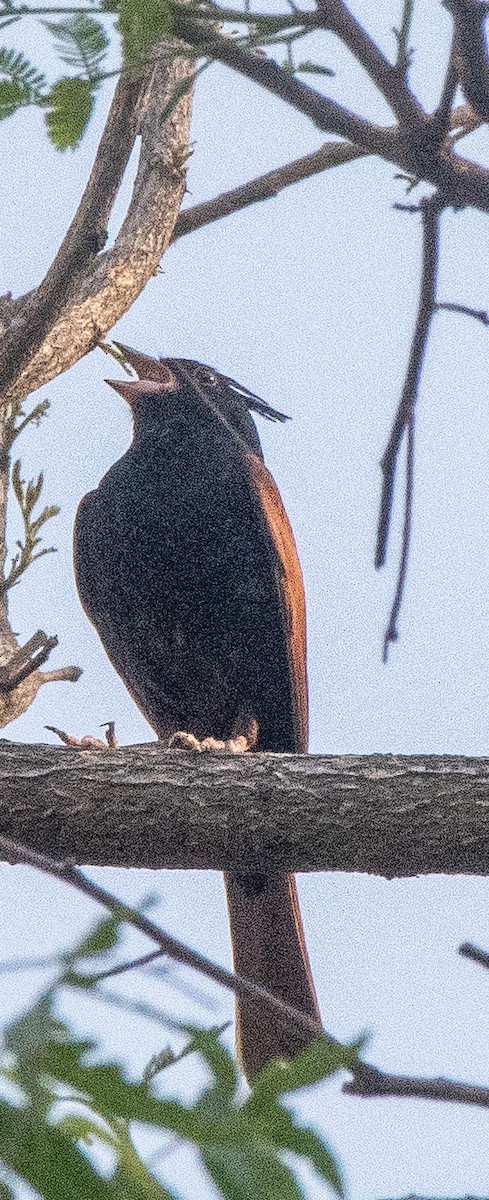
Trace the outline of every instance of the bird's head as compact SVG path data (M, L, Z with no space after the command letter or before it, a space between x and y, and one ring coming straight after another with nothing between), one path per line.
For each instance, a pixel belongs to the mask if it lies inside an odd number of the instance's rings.
M173 400L180 415L184 409L189 417L203 406L226 427L235 438L261 456L260 441L249 410L256 412L268 420L284 422L288 417L270 406L260 398L232 379L194 360L170 358L154 358L117 342L115 343L125 359L140 377L136 380L119 381L106 380L131 406L136 420L151 412L153 422L158 416L160 400L162 420L167 418L169 401Z

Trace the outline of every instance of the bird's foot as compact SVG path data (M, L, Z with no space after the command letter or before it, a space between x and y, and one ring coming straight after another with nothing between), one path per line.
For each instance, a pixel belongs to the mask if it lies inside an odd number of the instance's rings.
M177 731L171 737L168 744L170 749L182 749L197 752L212 752L236 754L246 753L256 745L258 734L258 724L253 718L241 725L240 731L228 739L223 740L208 736L203 739L198 739L193 733L185 731Z
M115 749L119 745L115 733L115 722L111 721L101 725L101 728L105 728L105 740L88 735L78 738L59 729L59 728L47 725L45 728L54 733L67 746L79 748L84 750L91 749Z
M200 740L191 732L183 731L178 731L169 739L169 748L189 750L196 752L216 752L237 754L247 752L250 747L246 737L242 736L224 740L217 739L211 736L205 738Z

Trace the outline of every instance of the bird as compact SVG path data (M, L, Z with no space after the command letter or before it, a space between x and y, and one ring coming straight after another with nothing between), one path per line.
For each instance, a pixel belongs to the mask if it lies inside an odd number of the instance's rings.
M74 531L74 574L83 609L95 627L110 661L160 740L170 746L237 752L308 752L308 699L306 657L306 617L303 579L293 534L275 481L267 469L252 412L273 423L289 419L233 379L195 360L155 357L115 343L138 377L127 381L106 380L130 405L133 421L132 444L77 507ZM293 874L253 870L224 875L235 970L310 1018L319 1031L320 1019ZM274 1059L290 1059L307 1048L315 1034L247 995L236 1002L237 1053L249 1081Z

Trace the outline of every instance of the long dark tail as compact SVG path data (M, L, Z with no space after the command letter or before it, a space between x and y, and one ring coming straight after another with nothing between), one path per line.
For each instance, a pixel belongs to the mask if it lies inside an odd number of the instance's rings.
M235 970L319 1022L319 1010L307 954L294 875L281 874L261 876L226 874L225 879ZM294 1026L268 1007L247 999L237 1002L236 1016L238 1053L247 1077L251 1079L269 1062L277 1057L291 1058L307 1047L313 1035Z

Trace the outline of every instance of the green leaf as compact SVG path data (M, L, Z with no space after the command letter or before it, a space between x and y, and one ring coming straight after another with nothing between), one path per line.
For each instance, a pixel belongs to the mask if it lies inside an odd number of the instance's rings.
M305 60L297 65L295 68L295 72L308 73L330 77L334 77L336 72L332 69L308 60Z
M223 1146L205 1147L202 1153L203 1160L212 1178L221 1191L226 1200L305 1200L305 1194L299 1186L292 1173L273 1152L264 1148L260 1150L251 1145L245 1150Z
M214 1082L213 1090L217 1090L226 1101L231 1100L236 1094L239 1082L239 1078L235 1058L220 1040L222 1033L226 1026L206 1030L187 1027L186 1031L191 1033L191 1038L186 1048L186 1052L198 1051L204 1059L212 1074ZM204 1096L208 1095L207 1091Z
M0 1156L6 1165L37 1191L44 1200L80 1200L81 1196L96 1200L114 1200L114 1193L110 1183L100 1178L92 1166L62 1133L47 1124L36 1121L30 1112L10 1106L4 1101L0 1101Z
M42 22L55 38L56 49L62 61L72 67L86 79L92 81L99 77L109 43L109 39L104 26L90 15L82 12L78 12L58 22Z
M46 90L46 80L44 75L37 70L23 54L7 47L0 47L0 120L8 117L21 107L41 102Z
M132 66L138 66L148 58L153 47L160 38L170 33L172 26L172 12L169 0L137 0L120 0L118 25L122 38L125 62Z
M326 1035L317 1038L300 1054L295 1059L288 1061L277 1061L268 1065L253 1081L253 1092L248 1101L249 1105L267 1103L271 1097L315 1084L341 1069L350 1069L357 1064L359 1049L364 1045L364 1040L348 1045L343 1045L330 1041Z
M121 920L112 914L106 918L102 918L86 936L80 940L73 949L66 953L65 960L71 963L77 960L92 957L113 949L119 941L123 932L123 926Z
M89 80L66 76L53 85L47 101L50 110L44 115L49 137L54 146L62 151L68 148L75 148L79 145L93 111L94 100L92 84Z

